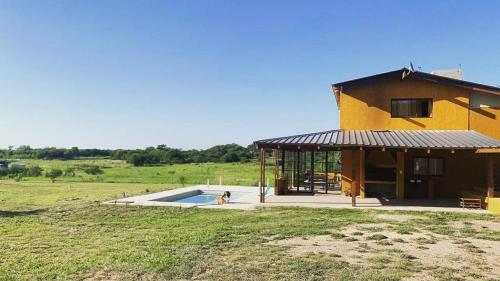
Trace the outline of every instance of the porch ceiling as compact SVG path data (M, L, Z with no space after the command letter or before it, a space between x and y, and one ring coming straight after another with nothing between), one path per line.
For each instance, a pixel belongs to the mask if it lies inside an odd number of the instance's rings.
M262 148L295 147L310 147L328 149L347 147L374 147L397 148L438 149L496 149L500 148L500 141L484 135L472 130L331 130L322 132L267 139L255 141L254 144Z

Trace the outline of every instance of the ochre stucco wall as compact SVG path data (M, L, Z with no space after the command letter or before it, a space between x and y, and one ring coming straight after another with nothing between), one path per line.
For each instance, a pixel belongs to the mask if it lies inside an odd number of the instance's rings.
M469 97L474 95L469 89L422 80L387 78L389 79L375 81L356 86L343 86L340 96L340 129L349 130L473 130L500 140L500 108L485 107L469 109ZM483 155L457 150L455 154L451 154L451 150L433 151L428 155L425 150L409 150L404 154L405 162L405 188L407 178L411 176L413 169L413 159L418 156L441 157L445 158L445 175L441 177L433 177L435 188L435 197L457 197L462 190L471 189L475 186L486 187L486 161ZM400 99L402 98L429 98L433 100L432 118L391 118L391 99ZM342 175L342 191L350 191L353 172L353 159L352 152L345 149L342 153L343 160ZM366 159L366 165L390 165L388 158L378 154L375 158L374 153ZM488 97L485 99L496 99L496 97Z
M500 140L500 108L479 108L477 109L471 109L470 114L470 129L497 139Z
M405 79L405 80L390 79L377 82L369 83L356 87L344 87L340 97L340 129L396 130L449 129L468 129L468 103L469 91L465 89L426 81ZM391 100L397 98L433 98L433 109L431 118L391 118Z
M352 158L353 153L349 150L343 150L342 153L342 184L341 182L342 192L345 194L351 191L351 184L353 179L352 168L353 167Z
M494 213L498 215L500 215L500 198L488 198L488 210L489 210Z

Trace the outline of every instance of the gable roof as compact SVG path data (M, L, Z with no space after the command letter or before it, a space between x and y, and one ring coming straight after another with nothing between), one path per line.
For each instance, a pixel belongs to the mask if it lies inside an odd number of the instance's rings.
M329 148L352 147L373 147L396 148L438 149L467 149L500 148L500 141L472 130L332 130L321 132L261 140L253 142L258 146L266 148L289 147L307 147L315 149L316 147Z
M340 108L340 93L345 85L346 86L359 85L363 83L378 81L389 78L406 79L419 79L432 82L446 84L458 87L466 88L475 91L483 92L491 94L500 95L500 88L498 87L467 81L455 79L419 71L414 71L407 68L403 68L397 70L359 78L338 83L332 84L332 89L334 93L338 107Z

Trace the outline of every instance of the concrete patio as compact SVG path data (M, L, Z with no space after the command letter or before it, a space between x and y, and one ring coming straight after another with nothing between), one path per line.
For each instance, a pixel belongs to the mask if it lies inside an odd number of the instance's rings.
M232 209L251 210L261 207L275 207L279 206L296 207L323 208L345 208L389 210L424 211L436 211L482 213L490 213L486 210L468 209L462 209L459 205L458 199L432 199L410 200L383 200L376 198L356 198L356 207L352 207L351 202L351 198L343 195L338 191L331 191L327 194L319 192L313 194L309 193L293 193L285 195L274 195L274 188L266 188L266 194L265 203L259 203L259 188L247 186L196 185L187 187L113 200L105 202L102 204L121 205L164 206L190 208L194 207L199 208ZM231 200L229 203L221 205L211 204L194 204L169 202L158 199L177 195L199 189L203 190L240 192L247 195L242 197Z
M366 209L389 210L424 211L435 211L458 212L489 213L489 211L481 209L464 209L460 207L458 199L427 199L413 200L409 199L403 200L392 199L388 200L382 200L378 198L356 198L356 207L352 207L351 197L344 196L338 192L330 192L329 194L317 193L313 194L299 193L295 193L284 195L271 195L266 198L266 202L259 205L264 207L277 206L312 207L313 208L347 208Z

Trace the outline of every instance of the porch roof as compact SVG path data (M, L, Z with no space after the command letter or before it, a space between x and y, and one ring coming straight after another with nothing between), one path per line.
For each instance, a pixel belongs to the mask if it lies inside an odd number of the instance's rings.
M438 149L500 149L500 141L484 135L472 130L331 130L321 132L267 139L255 141L254 144L261 148L296 147L315 147L326 149L348 147L374 147L397 148Z

